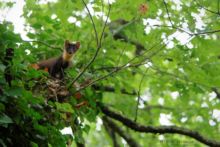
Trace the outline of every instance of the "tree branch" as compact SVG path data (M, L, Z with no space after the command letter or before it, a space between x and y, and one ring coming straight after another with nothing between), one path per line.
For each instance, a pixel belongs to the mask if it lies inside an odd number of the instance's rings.
M113 146L116 147L120 147L119 143L117 141L116 135L114 131L112 129L106 122L106 120L105 122L103 118L103 125L105 128L105 129L111 138L113 143Z
M220 94L217 89L218 88L212 88L212 90L216 93L216 97L220 100Z
M137 120L138 112L138 107L140 102L141 96L140 97L142 83L146 75L147 74L143 74L141 80L139 84L138 92L137 93L138 97L136 105L135 112L134 122L138 121ZM146 73L149 69L150 68L146 68L146 72L145 70Z
M96 90L102 90L108 92L115 92L115 88L114 88L110 86L102 86L94 84L92 87L93 88ZM134 90L131 92L126 91L125 89L121 89L120 91L122 94L133 95L137 95L137 92Z
M72 86L84 73L95 60L101 48L102 43L101 45L102 38L105 30L105 28L110 14L111 6L110 4L109 6L108 14L107 16L104 27L103 28L102 33L100 38L100 42L98 42L96 51L94 55L90 61L83 69L75 78L68 87L68 88ZM90 17L93 23L94 24L93 20L89 11L89 9L87 9L90 15ZM85 4L84 0L82 0L84 3Z
M111 9L111 5L109 3L109 7L107 17L104 25L103 28L99 42L99 43L100 49L102 45L102 41L104 34L105 30L109 17Z
M106 115L114 119L119 121L123 124L131 129L136 131L139 132L147 133L160 134L178 134L186 136L193 138L198 141L204 144L215 147L220 147L220 142L218 142L214 140L209 139L201 135L199 132L190 130L185 128L174 126L161 126L157 127L151 126L147 126L136 123L130 119L109 109L109 108L101 104L99 104L101 111Z
M174 109L173 108L164 106L162 105L146 105L145 108L146 110L157 109L162 109L170 111Z
M202 32L194 33L189 32L181 28L175 26L163 25L152 25L154 26L163 27L172 28L186 33L191 36L195 36L202 35L211 34L220 32L220 29L215 30L211 30Z
M217 4L218 14L220 14L220 0L216 0L218 1Z
M79 147L85 147L85 144L84 144L77 142L76 141L76 146Z
M32 40L22 40L25 42L34 42L39 43L53 49L58 49L62 51L63 49L59 47L53 46L50 45L42 41Z
M164 5L166 10L166 12L168 16L169 21L171 25L171 26L175 26L174 25L171 19L167 5L168 4L164 1L166 0L163 0Z
M99 46L99 42L97 30L93 19L90 11L88 7L87 6L87 5L84 0L82 0L83 3L88 13L93 26L94 32L95 30L95 34L96 42L97 46Z
M106 117L101 118L103 119L104 124L106 123L110 128L116 132L123 138L124 138L130 147L139 147L139 145L130 135L126 133L118 126L113 121Z
M161 27L168 28L172 28L176 30L180 30L179 31L187 33L187 34L192 36L194 34L192 33L187 31L182 28L176 26L164 25L160 25L156 24L158 25L150 25L152 26Z
M216 12L205 7L200 4L198 0L196 0L197 5L201 8L211 13L218 15L220 15L220 13L218 12Z
M216 30L207 31L195 33L191 34L196 36L199 35L211 34L220 32L220 29Z

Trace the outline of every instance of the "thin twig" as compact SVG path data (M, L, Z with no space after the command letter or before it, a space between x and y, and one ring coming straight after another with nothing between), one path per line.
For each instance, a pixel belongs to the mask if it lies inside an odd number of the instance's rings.
M97 49L94 55L87 65L83 68L83 69L76 77L71 83L68 87L71 87L84 73L95 60L100 50L102 44L101 43L102 39L105 29L109 16L110 15L111 5L109 5L109 9L105 24L105 26L103 28L102 33L100 39L100 41L97 45ZM88 10L89 12L89 9Z
M22 40L25 42L34 42L39 43L53 49L57 49L62 50L62 48L58 47L52 46L42 41L32 40Z
M164 5L167 13L168 17L169 20L171 25L174 26L174 25L171 19L167 5L168 4L164 1L166 0L163 0Z
M121 58L124 54L126 46L126 44L125 44L123 49L118 58L116 62L118 67L119 64L121 59Z
M109 17L111 9L111 5L109 3L109 7L106 21L105 22L101 35L99 42L99 46L101 47L102 45L102 41L104 34L105 30Z
M174 26L164 25L153 25L151 26L162 27L172 28L180 31L183 32L187 33L187 34L192 36L194 34L192 33L187 31L182 28Z
M218 10L218 14L220 14L220 0L217 0L218 2L217 1L218 5L217 3Z
M220 15L220 13L218 12L216 12L205 7L200 4L198 0L196 0L197 5L201 8L211 13L218 15Z
M92 85L98 81L105 79L110 76L119 71L123 69L123 67L119 69L116 69L107 74L96 79L91 82L83 87L82 87L75 92L78 92Z
M137 121L138 111L138 107L140 102L141 96L140 97L142 83L146 75L147 74L143 74L143 75L139 84L138 93L138 97L136 106L135 113L134 121L136 122ZM148 68L147 67L145 73L150 69Z
M169 111L172 111L174 109L171 107L169 107L161 105L145 105L147 106L143 109L150 111L148 110L155 109L160 109L161 111L161 109Z
M104 14L104 4L103 0L101 0L102 12L102 20L104 20L104 16L103 18ZM104 25L104 24L105 23L101 24Z
M220 32L220 29L207 31L200 32L196 33L192 33L185 30L181 28L173 26L163 25L154 25L152 26L165 27L172 28L178 30L179 30L186 33L191 36L195 36L204 35L216 33Z
M87 5L84 0L82 0L83 3L86 8L88 13L93 26L93 28L95 32L96 41L97 47L99 44L99 38L98 40L99 36L98 38L98 33L93 19L90 11L88 7L87 6Z
M198 35L203 35L216 33L220 32L220 29L218 30L207 31L195 33L193 35L197 36Z

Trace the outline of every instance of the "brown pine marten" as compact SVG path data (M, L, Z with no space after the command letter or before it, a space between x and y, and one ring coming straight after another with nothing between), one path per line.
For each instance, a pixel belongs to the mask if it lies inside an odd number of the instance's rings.
M73 57L76 52L79 48L80 46L80 42L72 43L70 43L67 39L64 44L63 54L59 57L50 58L46 60L40 61L40 62L36 64L32 64L32 67L36 69L42 69L48 72L52 77L60 79L63 79L64 75L64 69L66 69L70 65L72 57Z

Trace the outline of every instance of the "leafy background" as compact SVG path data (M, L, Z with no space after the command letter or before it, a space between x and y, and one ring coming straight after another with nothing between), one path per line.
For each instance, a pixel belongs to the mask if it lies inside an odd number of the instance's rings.
M0 22L0 62L0 113L0 119L1 135L0 142L2 146L18 145L23 146L65 146L68 141L73 139L72 146L80 145L95 146L204 146L204 142L189 135L181 135L181 133L141 132L133 131L130 127L112 119L100 108L98 102L125 117L131 119L136 125L141 124L156 127L165 125L169 127L178 126L183 130L197 131L207 139L220 140L220 107L218 90L220 86L219 35L219 1L192 0L168 0L164 1L142 0L129 1L125 0L108 1L96 0L85 1L81 0L60 0L53 2L42 3L37 0L26 0L22 16L25 20L25 27L29 40L23 39L20 35L15 33L13 24L6 21ZM66 71L65 84L70 85L78 75L77 82L82 83L88 80L92 82L80 91L83 96L80 101L88 101L88 105L79 108L73 107L79 102L75 96L70 96L66 102L49 101L45 106L45 89L41 89L37 95L33 88L40 83L44 85L47 80L48 74L42 71L37 71L30 68L30 64L62 53L63 42L67 39L73 41L78 40L82 45L73 60L73 66ZM6 50L9 46L15 49L11 71L13 76L12 87L9 87L4 77L6 67L3 63ZM71 125L74 135L62 135L60 130ZM13 7L14 2L0 2L0 9ZM114 124L118 126L127 138L113 128L112 120ZM76 90L73 86L69 88L70 92ZM71 115L70 119L66 116L67 112ZM140 10L141 6L147 9ZM97 32L95 34L94 25Z

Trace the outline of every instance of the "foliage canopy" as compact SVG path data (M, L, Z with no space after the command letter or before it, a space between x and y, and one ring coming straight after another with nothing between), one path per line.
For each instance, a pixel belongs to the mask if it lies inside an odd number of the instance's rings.
M146 0L137 0L133 1L123 0L107 0L58 0L54 2L41 3L37 0L26 0L23 12L27 35L31 41L23 40L19 34L14 33L13 26L9 21L0 22L0 105L0 125L1 131L0 145L5 146L17 145L24 146L65 146L69 140L74 139L77 145L100 146L115 146L125 144L132 146L203 146L204 144L212 146L220 146L220 124L220 95L219 91L220 85L219 33L220 1L190 0ZM55 56L59 56L62 52L63 41L67 39L73 41L80 41L81 47L73 59L73 66L67 70L64 82L72 95L64 98L64 102L50 100L46 103L47 84L49 75L45 72L32 69L29 65L43 59ZM6 48L14 48L14 55L10 69L13 78L11 87L9 87L5 79L4 74L7 68L4 63ZM60 130L70 125L73 131L73 137L61 134ZM0 2L0 8L13 7L13 3ZM78 91L72 84L77 83L87 83ZM83 102L87 103L81 107L76 107L76 105ZM76 91L81 93L79 101L77 98ZM41 87L36 90L36 86Z

